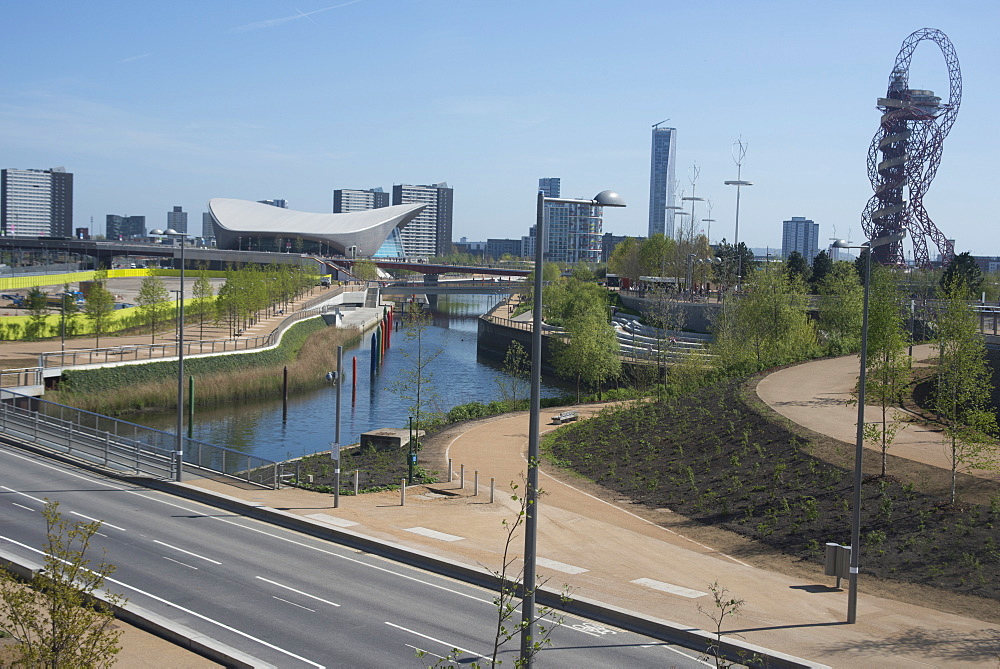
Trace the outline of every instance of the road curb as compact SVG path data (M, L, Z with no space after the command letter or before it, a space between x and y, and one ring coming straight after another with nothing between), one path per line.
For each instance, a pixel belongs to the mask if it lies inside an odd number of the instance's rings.
M115 617L135 627L157 636L210 660L234 669L275 669L275 665L270 664L216 640L187 626L177 623L161 615L137 605L126 602L120 605L111 605L114 610ZM21 580L30 581L36 572L43 568L42 564L15 555L0 547L0 566L4 567ZM93 593L93 597L107 604L107 599L100 593Z
M134 483L316 537L491 590L497 590L498 578L483 567L475 567L398 544L369 537L350 530L318 524L301 516L187 484L153 479L134 479ZM540 605L614 626L702 653L711 645L719 649L720 654L730 661L743 663L756 656L764 666L786 669L830 669L825 665L725 636L720 640L703 630L642 614L587 598L575 596L565 603L562 592L542 587L536 593L536 600Z

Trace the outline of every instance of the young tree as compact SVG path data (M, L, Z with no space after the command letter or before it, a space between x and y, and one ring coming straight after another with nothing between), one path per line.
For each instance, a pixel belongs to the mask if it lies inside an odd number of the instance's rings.
M975 260L968 251L955 256L945 269L940 278L940 287L948 292L958 277L965 287L966 293L966 299L978 299L984 280L982 272Z
M510 410L517 410L519 398L523 400L527 394L528 378L530 370L530 357L524 347L518 341L512 341L508 347L502 367L503 376L497 378L496 382L500 393L501 399Z
M157 327L165 314L170 295L162 279L154 274L150 274L143 279L136 300L142 320L150 325L151 343L155 343L155 335L157 331Z
M99 347L100 336L106 332L114 311L114 296L106 289L105 280L98 279L95 275L95 279L86 298L84 309L84 313L91 321L96 340L95 345Z
M808 283L810 276L810 268L807 259L798 251L792 251L785 261L785 270L791 280L798 280L804 283Z
M815 354L817 348L815 328L806 315L807 303L803 284L790 281L784 272L755 271L745 283L746 294L724 308L714 324L715 341L710 350L718 356L718 363L731 372L746 373L804 359Z
M355 277L362 281L375 281L379 279L378 269L374 262L370 259L365 258L356 260L353 267L353 273Z
M814 292L817 292L819 286L830 272L832 271L834 263L830 256L825 250L822 250L813 258L810 279Z
M417 302L411 302L408 307L404 335L409 342L408 350L402 353L411 363L401 371L397 379L390 387L400 398L410 403L410 411L414 419L414 428L424 429L424 423L436 398L433 383L433 362L444 352L441 347L431 348L426 340L427 330L431 323L431 317Z
M64 285L61 297L60 332L61 337L65 338L67 333L72 334L75 330L75 325L74 316L80 311L75 297L70 294L70 287L68 283Z
M41 336L49 310L48 297L39 287L33 287L28 291L25 301L25 306L29 313L29 324L26 334L27 338L32 339Z
M93 667L111 664L120 649L119 641L122 631L114 628L114 615L108 604L114 607L125 602L120 595L105 595L108 605L91 597L102 589L107 577L116 569L104 561L94 566L87 555L93 537L99 530L101 521L68 523L58 511L58 502L48 501L42 511L46 522L45 569L35 574L28 586L21 583L8 571L0 569L0 616L20 643L16 648L17 666L46 667Z
M901 404L904 392L909 380L910 365L907 350L909 339L900 305L900 294L895 274L890 269L879 266L872 268L872 282L869 299L868 343L866 365L866 403L879 405L880 411L880 425L868 431L868 435L881 451L881 476L887 476L887 452L899 428L897 412L891 409Z
M827 355L842 355L859 350L863 311L863 289L852 266L847 261L840 261L834 264L817 286L818 297L818 329Z
M566 321L565 326L569 341L553 340L553 364L558 374L566 378L575 378L577 386L577 401L581 400L581 383L585 383L598 390L602 383L617 376L621 369L620 350L614 330L605 316L591 312L584 312Z
M191 305L193 316L199 321L199 338L204 340L204 325L206 320L213 311L214 292L213 287L208 277L207 270L202 269L199 273L193 288L193 295L194 299Z
M642 273L640 254L640 243L636 238L626 237L624 241L617 245L608 260L608 271L628 280L629 284L633 286L637 283Z
M955 277L945 287L941 295L945 305L935 322L939 352L939 360L935 389L932 400L934 411L944 425L950 448L951 476L950 502L955 503L957 474L959 467L983 469L996 468L998 452L995 436L997 429L996 416L987 408L993 386L990 370L985 357L985 345L978 331L978 323L974 312L965 300L969 290L960 277Z

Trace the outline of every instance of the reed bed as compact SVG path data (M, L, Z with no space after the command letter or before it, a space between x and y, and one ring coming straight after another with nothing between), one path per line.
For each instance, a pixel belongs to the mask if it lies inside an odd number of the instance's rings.
M301 342L289 341L287 361L258 366L246 365L237 372L194 373L195 405L202 408L263 398L281 396L283 380L283 367L288 366L289 394L316 388L326 383L325 373L336 369L336 350L338 345L346 346L357 342L361 336L358 332L326 327L310 334ZM125 385L96 392L76 393L57 391L51 394L54 401L85 410L115 416L140 411L164 411L176 408L177 396L176 374L172 379ZM187 392L187 379L185 379L185 395Z

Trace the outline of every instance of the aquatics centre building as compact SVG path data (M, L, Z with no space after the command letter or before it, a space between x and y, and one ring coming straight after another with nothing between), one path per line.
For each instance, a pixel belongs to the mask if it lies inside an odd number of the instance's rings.
M301 212L252 201L222 198L215 198L208 201L217 248L247 250L313 252L329 255L333 252L349 257L381 257L404 258L406 254L398 232L424 210L425 204L402 204L356 212L334 214Z

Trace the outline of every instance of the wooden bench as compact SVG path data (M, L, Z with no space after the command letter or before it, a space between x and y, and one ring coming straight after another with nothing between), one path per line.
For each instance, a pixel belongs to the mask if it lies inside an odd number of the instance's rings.
M553 418L553 422L557 424L561 424L577 420L579 416L576 411L564 411L564 412L557 414Z

